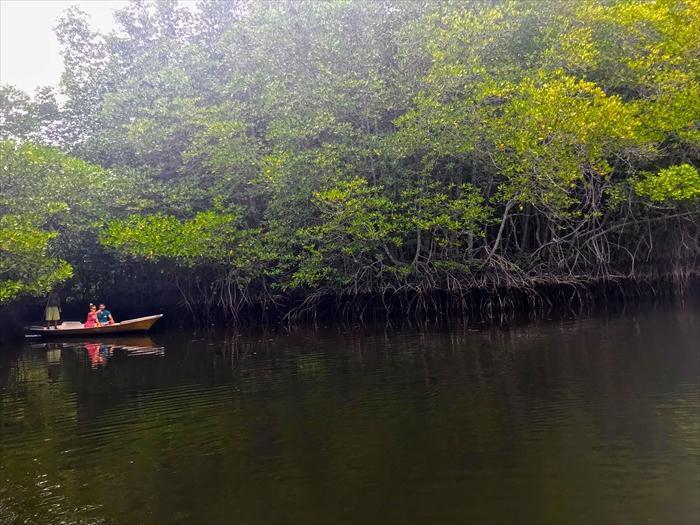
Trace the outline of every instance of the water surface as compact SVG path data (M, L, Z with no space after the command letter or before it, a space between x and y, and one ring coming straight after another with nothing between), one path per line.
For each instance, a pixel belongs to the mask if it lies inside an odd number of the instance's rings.
M204 339L182 332L127 339L27 345L0 350L0 523L231 524L317 523L388 524L492 523L535 524L692 524L700 522L700 387L698 383L700 327L697 309L663 308L639 313L565 321L550 321L508 328L454 327L429 329L367 328Z

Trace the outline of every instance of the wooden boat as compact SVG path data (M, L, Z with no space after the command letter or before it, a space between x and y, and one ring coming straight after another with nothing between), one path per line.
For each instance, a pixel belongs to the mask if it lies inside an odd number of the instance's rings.
M65 322L57 328L48 328L40 326L32 326L27 329L27 333L35 336L52 337L79 336L105 336L137 332L147 332L163 314L156 315L127 320L115 324L86 328L79 322Z

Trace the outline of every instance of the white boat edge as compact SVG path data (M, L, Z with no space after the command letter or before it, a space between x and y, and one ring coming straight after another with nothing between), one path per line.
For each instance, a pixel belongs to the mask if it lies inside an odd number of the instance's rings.
M57 328L47 328L43 326L31 326L26 329L27 334L31 335L48 336L63 336L84 334L85 335L110 335L122 333L142 332L148 331L163 314L157 314L155 315L125 320L114 324L88 328L84 327L82 323L76 322L67 322Z

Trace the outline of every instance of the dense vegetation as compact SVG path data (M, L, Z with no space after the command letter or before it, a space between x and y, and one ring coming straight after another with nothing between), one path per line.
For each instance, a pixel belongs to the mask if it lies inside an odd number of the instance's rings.
M41 293L68 279L72 297L141 293L154 301L176 290L193 313L238 319L246 311L287 313L312 310L329 297L346 306L374 301L387 307L426 308L439 296L457 304L476 289L494 298L551 285L581 286L609 281L669 282L682 289L697 273L700 196L700 8L699 0L565 0L548 4L526 1L203 1L192 11L171 2L134 2L116 14L120 29L108 35L95 33L80 10L69 10L56 28L66 62L59 94L46 87L31 97L10 86L2 86L2 145L0 219L0 301L7 303Z

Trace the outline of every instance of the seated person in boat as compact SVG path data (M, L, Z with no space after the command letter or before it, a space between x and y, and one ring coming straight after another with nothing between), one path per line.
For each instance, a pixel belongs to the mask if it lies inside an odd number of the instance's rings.
M89 304L89 311L87 315L86 321L84 324L84 328L91 328L95 327L100 326L97 315L97 307L93 304Z
M102 325L108 325L115 324L115 322L110 311L106 309L105 304L100 302L97 314L98 322Z
M52 328L58 328L58 323L60 322L61 314L61 308L60 297L58 293L53 290L48 296L45 311L45 315L46 328L54 327Z

